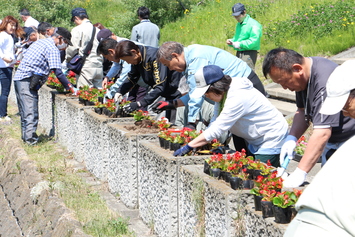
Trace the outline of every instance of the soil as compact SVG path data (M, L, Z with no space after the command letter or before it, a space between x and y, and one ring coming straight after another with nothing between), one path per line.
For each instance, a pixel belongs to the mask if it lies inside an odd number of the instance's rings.
M154 133L158 133L159 131L159 127L158 129L157 125L153 125L151 120L144 120L140 121L136 121L134 124L135 125L126 125L123 127L129 131L135 131L138 133L143 134Z

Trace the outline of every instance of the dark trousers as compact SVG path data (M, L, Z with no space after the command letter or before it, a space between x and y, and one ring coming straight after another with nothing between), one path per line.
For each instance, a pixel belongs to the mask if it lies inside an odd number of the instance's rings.
M30 78L26 78L15 82L14 83L18 107L21 118L21 122L22 140L27 143L31 145L37 143L38 139L36 132L38 124L39 117L38 112L38 91L29 89L30 82Z
M3 117L7 116L8 97L10 92L12 79L12 68L0 68L0 82L1 86L0 103L0 118Z
M251 69L254 70L255 70L255 68L257 57L258 51L256 50L248 50L246 51L237 51L236 56L246 62Z

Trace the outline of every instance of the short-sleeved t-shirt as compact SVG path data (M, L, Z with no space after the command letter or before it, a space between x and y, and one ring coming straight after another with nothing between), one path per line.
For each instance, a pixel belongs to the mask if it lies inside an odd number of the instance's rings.
M330 75L338 65L335 63L327 59L319 57L311 57L312 61L311 74L307 89L296 93L296 103L298 108L305 108L305 114L313 124L314 128L323 128L332 127L332 133L328 142L333 143L343 142L347 140L355 134L355 120L348 117L344 117L342 113L340 112L334 115L326 115L319 113L319 111L327 96L326 89L326 84Z

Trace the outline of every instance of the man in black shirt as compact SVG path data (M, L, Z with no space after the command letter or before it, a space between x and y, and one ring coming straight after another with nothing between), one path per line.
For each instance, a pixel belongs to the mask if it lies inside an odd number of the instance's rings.
M312 121L313 127L313 131L302 159L296 169L283 183L284 187L298 187L304 183L307 173L313 168L320 156L322 157L322 165L326 162L327 153L334 151L338 148L355 133L355 120L345 117L339 112L333 115L325 115L318 113L327 95L326 90L326 84L330 75L338 65L330 60L319 57L304 57L292 50L281 48L270 50L266 56L263 63L263 73L265 77L269 76L274 82L280 84L284 89L288 89L296 92L296 103L298 108L293 120L293 124L282 148L280 155L280 164L282 164L286 155L292 159L297 140L307 129Z

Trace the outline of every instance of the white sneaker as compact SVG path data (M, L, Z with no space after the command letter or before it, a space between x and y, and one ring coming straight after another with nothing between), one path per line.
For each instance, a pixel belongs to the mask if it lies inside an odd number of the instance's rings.
M12 121L10 117L8 116L4 116L6 117L1 117L0 120L0 122L11 122Z

